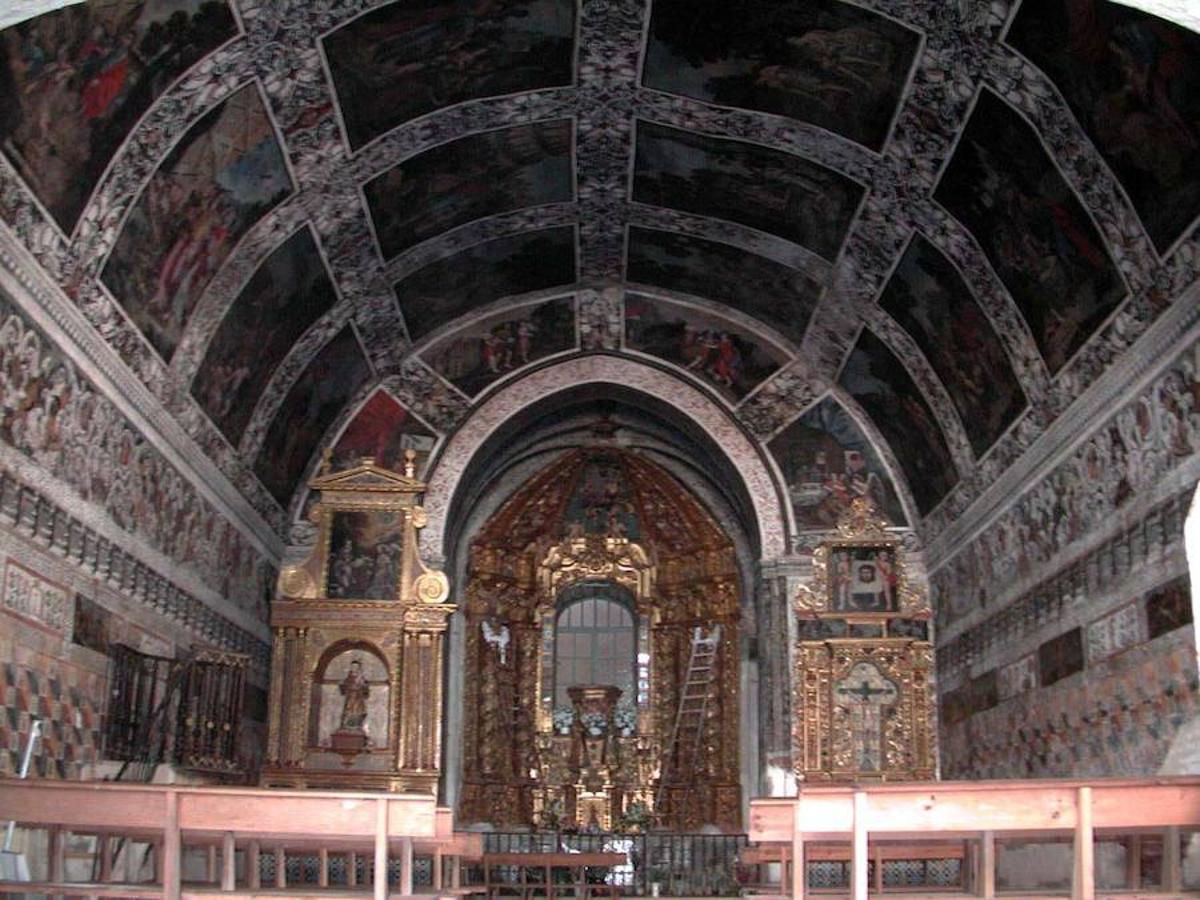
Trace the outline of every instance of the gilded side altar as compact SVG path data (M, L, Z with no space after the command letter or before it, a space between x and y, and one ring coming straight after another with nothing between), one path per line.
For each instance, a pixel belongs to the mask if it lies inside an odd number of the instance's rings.
M418 554L417 533L427 518L418 501L426 486L414 477L411 450L404 474L383 469L368 458L355 467L336 473L325 471L309 483L319 497L310 514L319 531L316 544L305 561L282 569L271 615L274 644L271 670L269 740L262 781L268 786L319 787L436 793L440 767L443 651L448 617L453 612L446 575L423 565Z

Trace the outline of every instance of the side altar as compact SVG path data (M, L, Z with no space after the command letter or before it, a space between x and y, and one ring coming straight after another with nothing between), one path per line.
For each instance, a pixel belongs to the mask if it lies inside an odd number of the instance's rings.
M792 727L795 774L799 782L921 781L936 778L937 762L932 617L928 594L914 574L902 541L866 498L858 498L839 521L837 534L815 548L811 581L801 586L795 600L796 632Z
M310 515L319 530L315 546L304 561L282 568L270 618L274 639L269 702L269 737L262 783L271 786L385 790L436 794L439 776L444 645L448 618L456 607L446 602L450 590L444 573L427 568L419 558L417 534L427 516L418 502L426 486L415 478L411 450L403 474L382 468L366 457L359 465L336 473L326 469L309 483L319 498Z

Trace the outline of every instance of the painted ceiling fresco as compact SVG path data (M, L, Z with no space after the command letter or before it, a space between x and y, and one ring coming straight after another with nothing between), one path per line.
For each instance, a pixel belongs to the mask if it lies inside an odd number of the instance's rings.
M4 31L0 43L0 93L8 101L0 105L0 138L5 153L64 231L71 231L99 177L136 121L182 72L234 35L237 29L231 11L223 0L113 0L77 6L40 17Z
M899 101L920 37L881 15L835 0L660 0L653 5L644 75L645 86L729 106L744 107L810 122L877 150L882 144Z
M573 199L572 130L569 119L518 126L470 136L425 151L365 184L364 189L383 255L388 260L419 242L466 223L500 213Z
M405 121L472 98L494 96L571 83L576 10L570 0L479 0L424 1L395 3L361 17L325 38L324 46L334 84L342 102L343 117L351 145L357 147Z
M1099 0L624 0L579 4L564 0L143 0L93 0L0 32L0 241L16 242L56 288L52 301L86 320L114 355L110 370L161 405L154 414L177 425L182 457L204 456L266 527L282 534L299 507L295 490L325 450L386 455L447 439L486 393L573 353L625 355L700 387L775 458L800 528L827 527L841 499L859 490L877 496L889 516L934 538L963 517L1091 385L1164 316L1196 316L1192 288L1200 278L1200 38L1145 14Z
M637 202L735 221L801 244L828 260L835 257L863 195L863 188L847 178L797 156L751 144L718 139L645 122L638 123L632 198Z

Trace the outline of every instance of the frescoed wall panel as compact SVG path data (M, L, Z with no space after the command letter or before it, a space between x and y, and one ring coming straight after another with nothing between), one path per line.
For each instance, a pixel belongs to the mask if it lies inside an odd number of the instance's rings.
M872 445L856 422L834 398L827 397L770 440L768 448L779 466L786 484L798 528L832 528L856 497L867 496L872 500L877 510L894 525L904 526L907 522L893 483Z
M256 87L251 83L207 114L188 131L156 172L127 219L102 275L105 283L158 352L169 361L204 290L245 231L291 192L292 184L284 158Z
M777 348L728 320L697 309L642 295L629 294L625 303L625 345L682 366L733 400L741 399L786 362L786 356Z
M323 435L352 396L373 374L352 328L347 326L320 351L294 385L273 419L254 466L255 473L266 488L283 505L287 504Z
M877 150L882 146L920 40L917 34L886 18L838 0L658 0L653 5L643 83L648 87L720 104L749 108L810 122Z
M880 304L903 327L916 342L946 388L958 412L976 456L982 456L1027 405L1024 394L995 331L957 271L943 255L924 238L917 236L911 243L880 298Z
M336 295L309 229L303 229L291 237L263 262L221 321L191 387L191 393L234 446L238 444L258 400L274 372L299 337L336 302Z
M324 45L351 144L357 148L399 124L432 111L467 100L569 84L572 78L576 4L570 0L510 0L501 4L486 0L419 0L415 2L392 3L359 18L325 38Z
M571 298L560 298L540 304L507 311L473 322L470 327L435 345L425 356L432 368L469 396L473 396L498 379L541 358L574 348L576 344L574 303Z
M835 257L863 195L863 188L845 176L792 154L740 141L715 138L642 121L638 123L632 199L636 201L734 221L793 241L830 260Z
M927 402L901 362L883 342L868 330L864 330L841 373L839 382L865 410L892 450L901 466L920 512L925 515L946 495L959 479L943 434Z
M956 150L935 192L935 198L973 233L1021 311L1051 372L1057 372L1117 307L1126 291L1097 229L1045 151L1032 128L1008 106L985 89L981 95Z
M522 208L572 200L574 195L572 161L572 125L569 119L531 124L473 135L434 148L407 160L367 183L364 189L384 257L391 258L419 242L476 219Z
M1200 214L1200 35L1124 5L1098 0L1048 0L1024 3L1010 29L1007 40L1050 76L1081 124L1121 182L1159 251L1163 253Z
M573 283L576 279L574 229L567 226L492 240L427 265L397 283L396 290L410 335L414 340L478 306L509 296Z
M821 286L805 274L767 258L723 243L663 231L634 227L629 230L627 279L727 303L740 311L760 319L794 340L800 340L814 309Z
M331 462L335 471L357 465L363 457L372 457L379 466L403 473L406 450L411 449L417 454L415 461L417 476L422 477L423 469L435 443L434 434L384 390L380 388L367 400L347 426L334 446Z
M71 231L88 198L113 155L139 118L182 72L237 33L237 25L225 0L111 0L81 4L38 17L0 32L0 93L7 101L0 105L0 147L64 231Z

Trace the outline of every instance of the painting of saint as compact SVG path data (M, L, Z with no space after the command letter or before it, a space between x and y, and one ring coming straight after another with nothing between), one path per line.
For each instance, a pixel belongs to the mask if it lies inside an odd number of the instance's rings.
M828 560L830 609L835 612L894 612L898 607L899 576L894 549L890 547L850 547L836 546L831 549Z
M357 465L363 457L372 457L380 467L403 473L406 450L411 449L416 452L415 465L417 477L422 477L423 470L436 441L434 434L412 414L381 388L373 393L351 420L335 443L331 462L335 471Z
M271 422L254 466L254 473L280 504L286 506L326 431L350 399L372 376L372 371L351 326L347 326L322 349L296 381Z
M398 282L396 288L410 337L415 341L444 324L478 307L510 296L574 283L576 279L575 231L572 226L564 226L495 239L463 250L447 258L430 263Z
M1023 3L1006 39L1051 78L1083 128L1120 181L1159 252L1164 254L1200 214L1200 35L1151 14L1102 0L1046 0Z
M809 122L876 150L883 146L919 45L919 35L891 20L848 3L829 0L658 0L653 4L643 82L646 87L725 105L753 109Z
M768 447L780 467L787 486L798 528L827 529L833 527L855 498L868 497L877 511L894 525L906 525L906 519L891 479L870 442L853 419L835 399L827 397L770 440Z
M730 399L739 401L786 362L786 353L726 319L689 307L641 295L629 294L625 306L626 346L659 357L682 367L713 386Z
M91 193L118 148L144 112L189 67L235 35L238 28L227 3L222 0L95 0L33 18L0 32L0 95L7 100L0 108L0 148L62 229L70 234Z
M386 511L335 511L332 515L326 596L338 599L346 598L388 600L396 598L401 551L403 546L403 513Z
M129 216L104 269L103 281L164 360L169 361L205 288L246 231L292 191L292 183L281 150L255 85L243 88L192 126L153 176Z
M630 227L627 259L627 280L724 302L744 313L756 317L797 342L801 339L817 301L822 286L803 273L768 258L724 243L653 229Z
M477 219L518 209L573 200L574 192L572 153L573 131L570 119L529 124L471 135L438 146L409 159L364 184L364 190L384 258L391 258L426 239Z
M1126 290L1099 232L1047 154L1031 126L995 95L984 89L935 192L935 199L972 232L1018 306L1051 373L1057 373L1121 303Z
M881 296L880 305L911 335L948 391L977 457L983 456L1026 406L1025 396L996 332L953 265L927 240L919 235L912 241Z
M323 43L351 146L356 149L396 126L427 113L468 100L571 84L573 72L576 3L569 0L417 0L388 4L353 21L327 36Z
M790 240L829 260L835 258L865 189L845 176L795 155L742 141L723 139L638 121L633 188L634 201L732 221Z
M265 260L229 308L212 339L190 389L193 396L233 446L237 446L257 402L279 364L302 334L336 303L336 294L309 229L303 228L287 240Z
M456 332L446 341L435 345L425 356L432 368L471 397L505 375L544 357L575 348L576 344L574 305L571 298L561 298L501 313L475 322L469 328Z
M889 445L904 472L920 513L924 516L935 507L958 481L958 474L942 431L926 400L901 362L883 342L864 328L840 375L839 382L863 408Z

